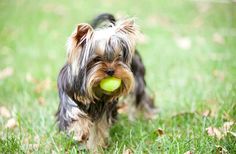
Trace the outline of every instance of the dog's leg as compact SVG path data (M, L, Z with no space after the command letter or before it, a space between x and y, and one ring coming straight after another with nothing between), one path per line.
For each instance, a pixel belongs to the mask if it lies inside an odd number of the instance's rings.
M68 133L66 134L73 136L73 138L74 140L79 142L84 143L88 140L89 136L89 130L92 125L92 123L87 114L80 110L75 102L68 96L64 93L63 93L61 102L59 108L58 113L57 111L57 116L59 123L60 130L64 130Z
M68 130L67 130L69 134L72 134L74 140L79 142L82 143L86 143L86 142L88 139L90 135L89 129L93 126L91 125L93 125L91 121L85 118L80 118L75 121L74 121L69 125Z
M107 147L108 145L109 129L114 122L116 121L117 117L117 106L118 100L114 100L110 102L106 102L104 109L105 112L104 113L102 117L96 121L94 123L90 129L90 135L87 144L87 148L96 150L98 146L99 147Z
M98 147L106 147L108 143L109 129L109 125L107 121L107 117L105 113L102 118L100 120L93 123L92 128L91 126L89 130L90 134L90 135L87 142L87 147L88 149L92 149L96 151Z
M129 112L133 115L132 111L137 110L137 109L142 111L142 112L146 118L154 118L157 112L157 110L154 104L154 99L148 94L146 90L145 73L145 68L140 55L137 50L136 51L133 57L131 65L131 69L134 75L135 79L135 87L134 91L131 95L130 98L134 101L135 105L134 103L136 109L132 109L132 106L131 108L131 112Z

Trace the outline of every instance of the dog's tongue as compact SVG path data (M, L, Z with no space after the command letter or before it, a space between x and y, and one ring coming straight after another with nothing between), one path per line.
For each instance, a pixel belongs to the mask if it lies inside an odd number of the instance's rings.
M106 78L102 80L101 80L100 84L100 88L108 92L112 92L116 90L120 87L121 83L121 79L120 79L113 77L108 77Z

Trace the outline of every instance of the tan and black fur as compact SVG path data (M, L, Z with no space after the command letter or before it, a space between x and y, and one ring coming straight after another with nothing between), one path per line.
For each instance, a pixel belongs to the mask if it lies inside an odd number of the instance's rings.
M59 73L58 80L58 88L60 100L60 103L57 114L57 118L60 130L66 131L69 134L73 135L73 138L78 141L85 144L88 149L95 149L98 147L106 147L110 126L117 120L117 105L120 97L130 95L134 98L132 102L137 109L144 109L144 111L150 112L155 108L152 99L146 92L146 84L144 79L145 73L145 69L140 56L137 51L135 46L138 29L133 19L125 19L116 21L113 15L109 14L102 14L95 18L92 24L79 24L68 40L67 47L67 59L66 63ZM100 81L108 76L112 76L121 79L122 83L119 89L109 93L101 89L99 86ZM104 25L100 24L102 23L107 23Z

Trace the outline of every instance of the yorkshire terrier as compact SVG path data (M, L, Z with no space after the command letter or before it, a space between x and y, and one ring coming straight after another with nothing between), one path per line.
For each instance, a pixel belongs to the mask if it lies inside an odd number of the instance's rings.
M116 120L117 118L117 106L120 97L129 95L130 100L134 107L147 113L154 113L155 111L154 100L146 93L145 70L144 65L138 52L135 47L138 29L133 19L116 20L113 15L105 13L98 16L93 20L92 24L83 23L78 25L75 30L69 38L67 44L67 58L66 63L59 73L58 80L58 87L60 103L56 116L59 124L59 129L66 132L68 135L72 135L75 140L86 145L86 149L95 149L99 147L104 147L107 145L107 141L109 134L109 129ZM106 78L111 76L120 79L121 79L121 85L117 90L108 93L99 86L102 79Z

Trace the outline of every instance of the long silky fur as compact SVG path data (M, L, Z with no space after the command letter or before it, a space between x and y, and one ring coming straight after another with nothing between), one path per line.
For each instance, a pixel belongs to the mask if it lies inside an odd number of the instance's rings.
M102 14L95 19L91 26L87 24L79 25L69 38L67 44L67 61L61 70L59 74L57 83L60 102L57 113L56 114L59 125L59 129L70 133L71 126L75 125L77 120L81 126L77 126L83 129L87 129L86 132L88 132L90 127L97 123L98 124L102 117L106 116L107 122L109 125L115 122L117 118L117 106L118 100L121 95L128 94L131 90L136 99L136 106L143 106L147 108L154 108L153 101L146 92L146 84L144 79L145 73L145 69L140 56L135 48L135 39L137 32L137 27L132 20L126 20L116 21L113 15L107 14ZM124 74L122 74L123 80L121 88L115 92L111 98L111 96L103 95L99 98L94 92L94 88L102 78L100 77L106 75L100 74L98 70L102 70L102 65L106 65L106 63L100 62L95 62L96 58L95 50L99 48L104 48L104 61L115 61L117 56L116 50L122 51L121 59L115 64L122 70ZM103 21L108 21L108 24L104 27L98 27ZM86 136L82 134L81 139L88 139L88 133L85 132ZM80 29L83 33L82 37L76 32ZM81 122L87 122L85 126L81 125ZM104 39L104 42L99 42ZM91 140L89 144L93 143Z

